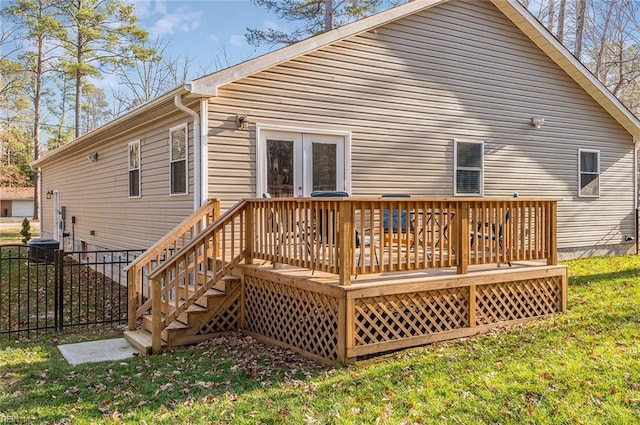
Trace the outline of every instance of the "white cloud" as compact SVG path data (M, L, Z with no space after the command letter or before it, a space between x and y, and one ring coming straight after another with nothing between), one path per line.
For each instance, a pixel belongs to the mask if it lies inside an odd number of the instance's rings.
M157 1L155 11L158 14L162 15L148 30L151 37L155 37L174 34L176 32L187 32L192 31L200 27L203 12L190 10L189 8L182 6L171 12L168 11L167 6L165 2Z
M113 74L106 72L99 77L100 78L90 77L88 79L89 82L98 88L104 91L114 90L118 89L120 82L117 77Z
M238 34L234 34L229 37L229 42L232 46L241 47L246 46L246 39L244 35Z
M209 40L216 43L220 42L221 38L213 34L210 34L208 38Z
M135 12L138 18L142 20L149 16L151 13L151 0L127 0L127 4L128 3L134 6Z
M155 5L155 13L163 14L164 15L168 13L167 10L167 6L166 1L162 0L156 0Z

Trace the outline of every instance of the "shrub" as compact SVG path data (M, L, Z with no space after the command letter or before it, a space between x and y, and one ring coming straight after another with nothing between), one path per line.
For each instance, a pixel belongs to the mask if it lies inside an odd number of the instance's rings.
M30 240L32 235L29 220L25 217L22 222L22 228L20 232L23 238L22 239L22 243L25 244Z

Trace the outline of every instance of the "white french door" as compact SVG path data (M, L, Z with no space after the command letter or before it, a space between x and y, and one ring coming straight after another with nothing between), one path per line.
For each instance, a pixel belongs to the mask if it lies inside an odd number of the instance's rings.
M293 132L270 130L263 130L260 134L258 153L258 179L257 183L258 195L267 194L273 197L309 196L314 191L345 191L347 187L347 179L345 153L345 136L340 135Z

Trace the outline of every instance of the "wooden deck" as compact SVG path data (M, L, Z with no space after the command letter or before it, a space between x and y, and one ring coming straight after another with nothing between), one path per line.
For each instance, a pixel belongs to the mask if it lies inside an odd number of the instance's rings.
M567 292L567 268L556 265L556 199L416 198L407 199L353 198L289 198L285 199L245 199L220 216L218 203L213 201L194 214L130 266L130 332L142 322L155 353L164 347L200 341L225 330L239 329L266 341L283 345L326 363L345 363L362 356L436 341L478 334L499 325L524 321L565 311Z
M517 323L566 311L567 301L567 276L565 266L549 266L536 262L519 262L510 267L499 268L494 265L471 266L468 274L458 275L456 268L420 271L372 274L357 277L348 285L340 285L337 275L295 267L274 268L268 265L241 266L243 278L244 309L241 322L243 330L260 340L288 347L309 357L328 363L345 363L362 356L444 340L480 334L500 325Z

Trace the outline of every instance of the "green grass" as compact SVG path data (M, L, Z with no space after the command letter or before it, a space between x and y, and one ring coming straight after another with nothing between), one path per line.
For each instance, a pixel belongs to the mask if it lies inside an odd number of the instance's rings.
M64 362L50 339L16 343L0 349L0 413L0 424L3 418L29 418L35 423L191 423L342 424L361 423L408 424L423 423L466 424L640 424L640 256L570 261L569 313L496 331L483 336L405 350L361 361L346 368L325 368L284 350L267 346L236 333L200 347L182 348L162 355L71 367ZM67 342L81 337L77 335L64 338Z
M7 244L22 244L22 235L20 234L21 228L21 223L12 223L11 227L0 229L0 245ZM31 222L31 227L30 231L32 235L32 238L39 238L39 233L37 224Z
M89 325L97 322L104 323L123 323L127 308L126 288L114 281L85 265L75 261L70 257L65 257L63 270L58 274L54 264L36 264L30 261L27 246L2 246L0 250L0 330L13 332L8 336L25 335L26 331L17 333L28 328L34 333L44 329L55 329L55 317L56 275L63 278L62 293L65 307L61 316L65 326ZM0 335L0 344L6 339L8 335ZM44 258L44 253L39 252L35 255Z

